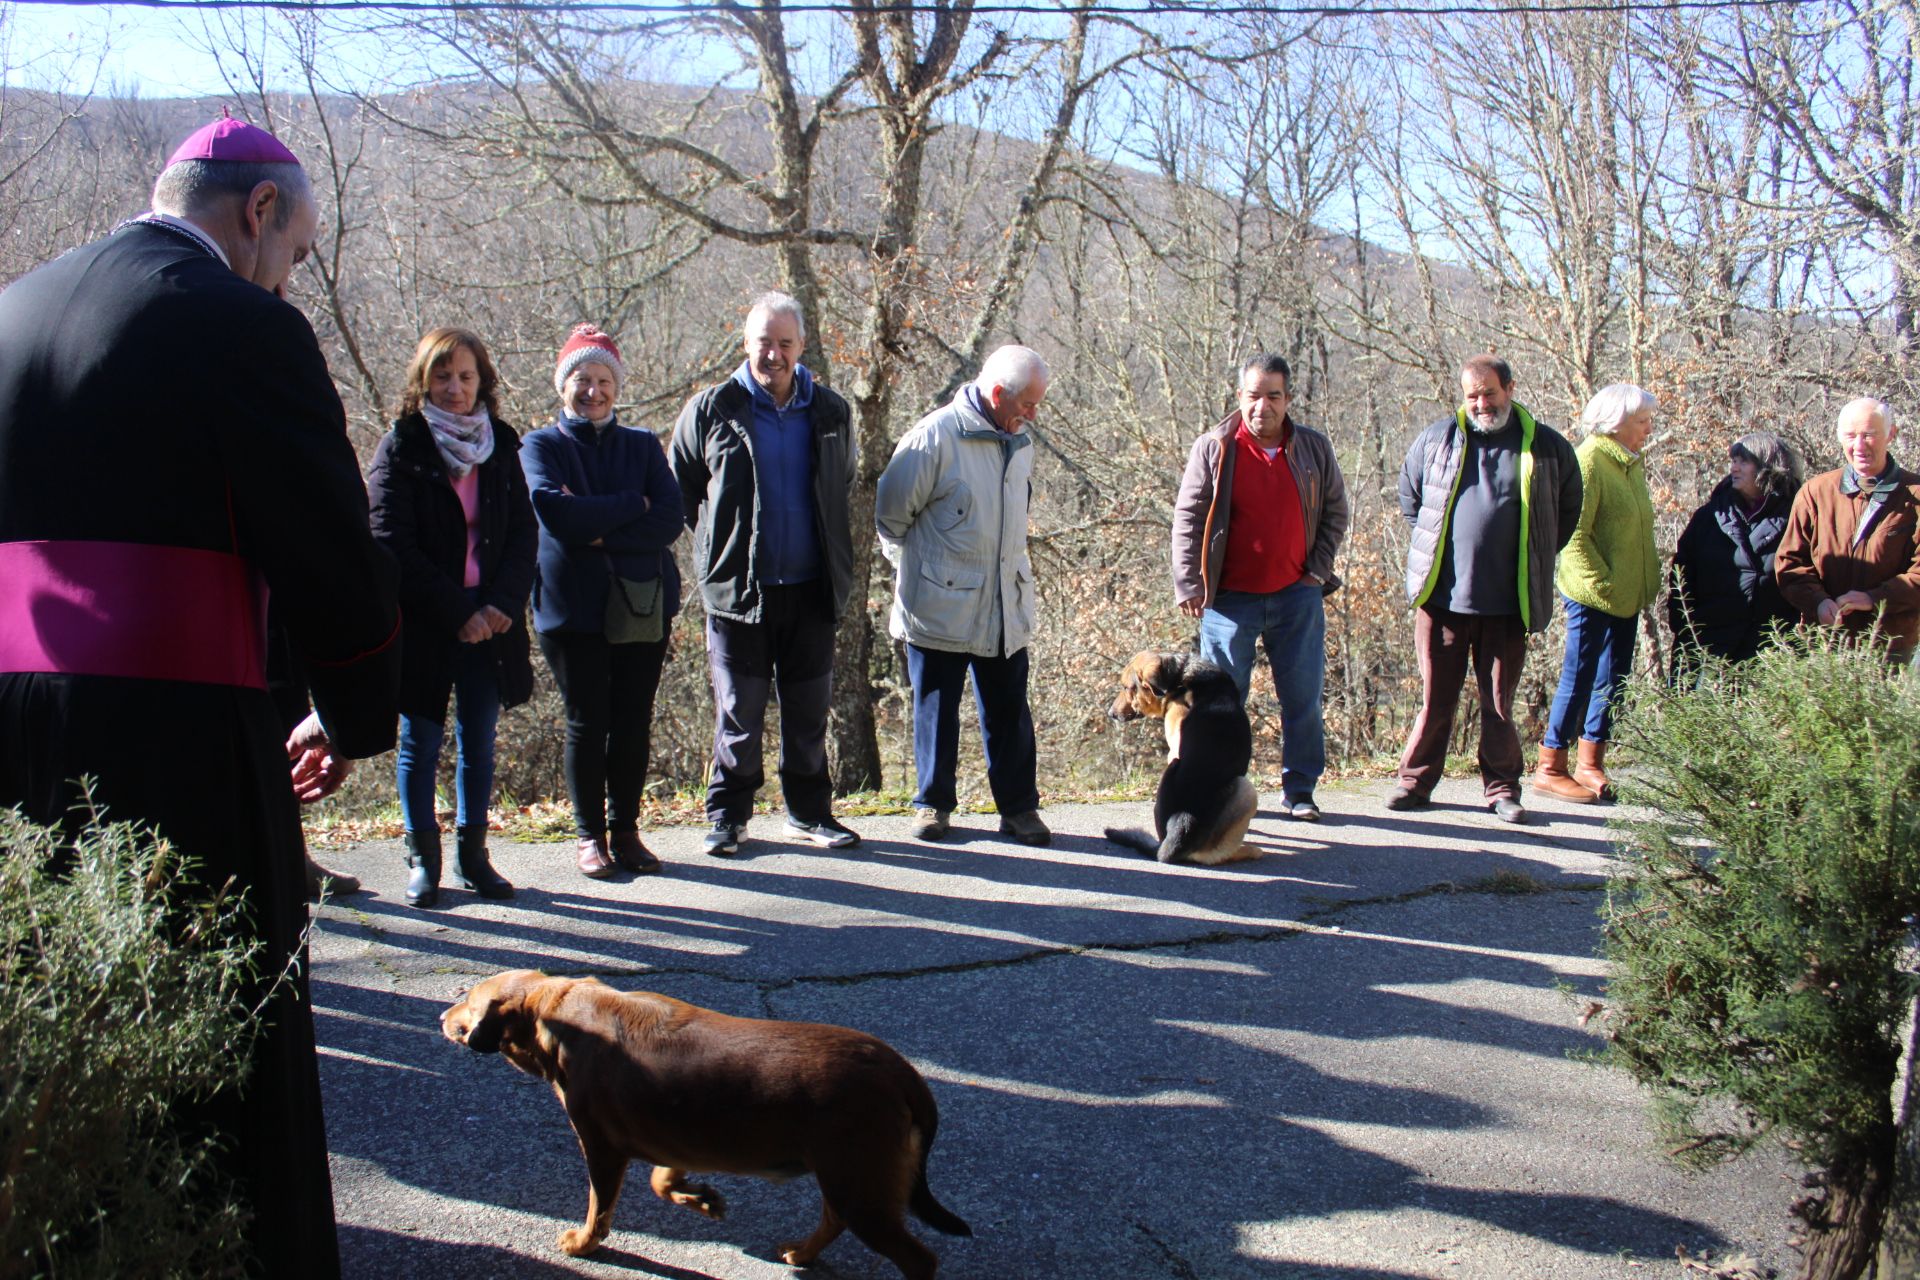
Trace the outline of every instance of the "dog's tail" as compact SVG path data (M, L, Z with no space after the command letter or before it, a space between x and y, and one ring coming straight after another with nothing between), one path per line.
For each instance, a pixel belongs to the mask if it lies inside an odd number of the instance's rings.
M949 1235L968 1237L973 1235L970 1225L939 1203L930 1189L923 1166L916 1178L908 1203L913 1215L934 1229Z
M1156 857L1162 842L1143 831L1136 829L1105 828L1104 833L1108 840L1149 857Z
M932 1193L927 1178L927 1162L938 1125L937 1109L923 1079L915 1071L913 1079L919 1083L918 1092L924 1095L924 1109L919 1108L909 1135L911 1149L919 1158L907 1206L915 1217L945 1234L968 1237L973 1234L967 1223L940 1203Z

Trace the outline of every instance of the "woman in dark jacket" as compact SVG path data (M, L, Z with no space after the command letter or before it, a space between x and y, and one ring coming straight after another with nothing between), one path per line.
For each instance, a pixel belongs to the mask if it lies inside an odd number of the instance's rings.
M1775 625L1791 626L1798 615L1781 597L1774 578L1774 557L1795 495L1804 479L1804 464L1792 446L1770 432L1742 435L1729 449L1729 472L1691 519L1678 542L1668 578L1668 619L1674 638L1673 680L1691 680L1703 653L1734 662L1748 661L1769 641Z
M493 900L513 897L512 886L491 867L486 845L498 713L531 697L532 673L524 612L534 573L537 533L514 430L497 419L497 375L482 340L462 328L437 328L422 337L408 369L400 415L377 448L368 483L373 531L402 567L402 689L397 774L410 872L406 901L421 908L436 904L442 863L434 791L449 695L454 697L458 760L456 789L457 883Z
M576 327L558 355L554 381L563 406L555 423L527 435L523 459L540 534L533 602L535 627L566 707L565 771L576 822L578 869L588 877L657 872L661 866L638 834L640 801L648 770L653 709L673 618L680 605L680 578L669 547L682 530L682 495L653 432L621 426L613 405L625 370L613 339L589 324Z

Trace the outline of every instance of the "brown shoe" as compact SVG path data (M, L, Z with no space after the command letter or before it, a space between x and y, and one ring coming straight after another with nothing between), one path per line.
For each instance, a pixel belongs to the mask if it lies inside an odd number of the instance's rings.
M1537 767L1531 783L1534 794L1549 796L1572 803L1583 804L1592 803L1596 798L1595 793L1567 772L1567 752L1565 748L1554 748L1543 745L1540 749Z
M912 838L923 841L937 841L946 838L950 832L950 812L928 808L916 808L910 831Z
M590 878L602 879L612 876L618 870L618 865L608 851L606 836L580 837L577 842L578 868L581 874Z
M617 831L610 834L611 855L618 866L634 874L649 874L662 872L662 864L645 845L638 831Z
M305 857L305 878L307 899L311 902L321 901L324 880L326 897L338 897L353 894L360 890L360 881L355 877L327 869L318 864L309 855Z
M1577 744L1577 762L1572 774L1574 780L1594 794L1597 799L1610 802L1616 797L1604 768L1604 760L1607 748L1607 742L1582 738Z
M1002 817L999 826L1000 833L1011 836L1021 844L1034 847L1047 846L1052 835L1036 811L1031 810Z

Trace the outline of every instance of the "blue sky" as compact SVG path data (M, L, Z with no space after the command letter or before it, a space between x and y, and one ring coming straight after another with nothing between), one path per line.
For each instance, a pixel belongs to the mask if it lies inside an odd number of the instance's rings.
M134 90L144 97L198 96L222 92L223 83L214 60L203 50L203 13L181 10L154 10L131 6L87 7L56 5L9 5L4 15L15 80L44 88L43 79L70 65L69 52L84 55L82 61L90 70L93 54L105 46L101 85Z

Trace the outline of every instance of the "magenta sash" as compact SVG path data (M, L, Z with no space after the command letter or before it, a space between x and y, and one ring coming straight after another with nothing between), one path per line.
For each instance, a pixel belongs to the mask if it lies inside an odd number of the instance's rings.
M265 688L265 584L244 559L224 552L131 543L75 541L0 542L0 672L96 675Z

